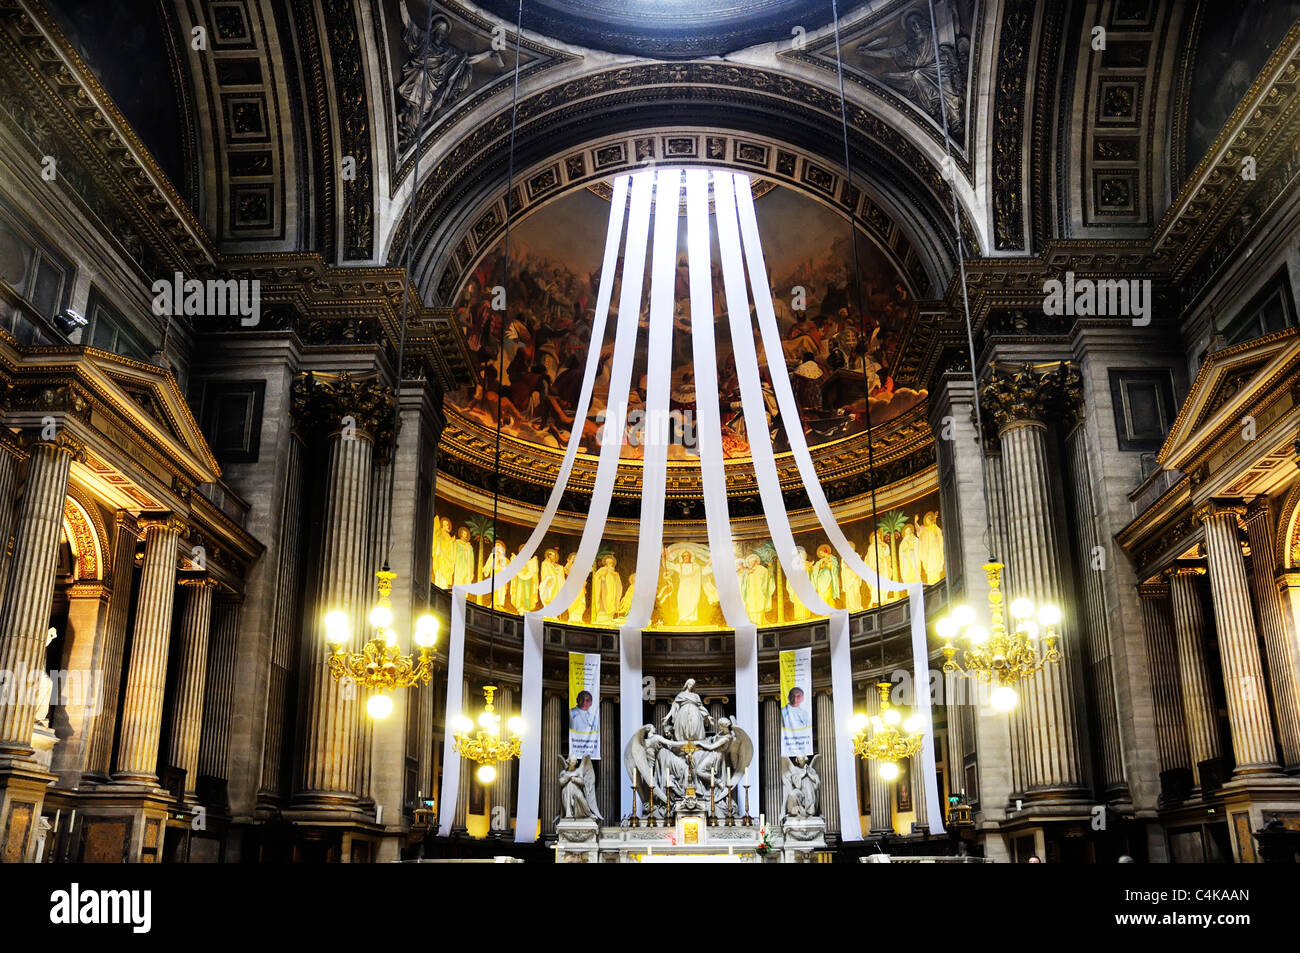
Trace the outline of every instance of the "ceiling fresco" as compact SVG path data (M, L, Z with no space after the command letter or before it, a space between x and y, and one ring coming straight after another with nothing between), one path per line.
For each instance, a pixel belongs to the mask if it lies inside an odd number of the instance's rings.
M511 230L509 280L505 280L501 242L480 260L460 294L456 311L474 360L477 382L448 396L448 411L485 432L494 433L500 416L501 435L538 453L560 455L569 438L589 344L609 203L593 190L577 190L545 206ZM808 442L815 447L863 434L869 421L878 428L921 403L926 392L899 385L890 374L903 327L913 311L913 290L864 232L857 239L865 323L859 320L850 289L854 275L851 238L845 218L797 191L764 183L756 207L784 351L768 364L791 376ZM740 409L715 240L714 278L724 449L729 458L748 458L749 443ZM691 423L696 397L689 335L678 333L673 342L672 408L679 431L669 457L680 466L697 465ZM612 319L601 347L601 362L590 415L583 424L583 453L596 455L605 436L601 424L608 396L613 339ZM679 331L690 328L683 227L680 234L675 323ZM644 329L647 303L643 302L633 408L643 396L646 362ZM769 427L778 452L788 449L787 425L769 402ZM508 306L502 344L502 325L491 305L491 288L506 286ZM625 460L642 456L635 427L621 453ZM612 311L618 307L617 275Z

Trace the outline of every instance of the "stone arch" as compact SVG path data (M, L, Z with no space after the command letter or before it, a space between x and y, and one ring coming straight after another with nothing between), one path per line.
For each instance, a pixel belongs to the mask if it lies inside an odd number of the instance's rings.
M78 498L80 494L69 494L64 500L63 529L74 558L74 582L103 581L106 574L106 534L104 525L94 504Z

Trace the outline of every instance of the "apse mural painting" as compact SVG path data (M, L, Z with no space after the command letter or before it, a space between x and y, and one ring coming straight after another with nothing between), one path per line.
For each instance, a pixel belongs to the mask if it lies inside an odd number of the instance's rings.
M716 560L702 538L666 542L657 579L645 582L636 578L636 540L607 540L600 548L585 588L558 621L613 627L627 619L636 586L650 583L656 590L652 629L726 629L719 603L715 574L726 569L737 575L748 615L758 625L793 624L813 619L813 613L798 601L782 571L770 538L738 539L733 553ZM937 583L945 577L943 531L937 492L878 513L873 533L871 516L841 522L851 544L869 566L880 565L880 575L904 582ZM532 528L498 520L495 539L491 519L438 496L432 552L432 581L439 589L488 578L496 561L499 572L527 538ZM495 608L518 614L542 607L574 570L579 534L551 533L544 539L541 559L534 558L509 585L495 592ZM819 533L795 533L800 555L816 590L828 604L854 612L880 606L879 595L835 555L831 544ZM885 595L886 605L906 596L902 592Z
M479 263L458 299L457 310L477 372L478 382L448 397L452 411L488 430L495 430L499 414L503 436L560 451L574 426L584 427L583 452L596 453L604 436L601 424L607 400L612 337L605 341L589 419L579 423L573 418L590 336L602 245L590 223L607 219L608 202L586 189L561 198L525 219L512 231L509 276L505 274L500 244ZM904 277L864 233L857 237L863 321L849 283L854 279L852 242L846 222L833 211L791 189L770 186L755 202L765 248L784 352L781 358L794 384L807 437L814 446L862 432L891 420L923 401L927 392L897 385L891 370L914 301ZM714 273L724 451L729 458L747 457L749 448L731 354L721 272ZM670 460L693 460L689 426L696 398L688 334L676 334L671 406L683 432L670 452ZM688 329L690 319L683 246L675 316L679 329ZM789 448L774 396L767 403L769 425L777 452ZM506 287L505 321L491 305L494 287ZM641 456L634 428L622 453L626 459ZM644 378L634 380L633 411L644 397ZM617 310L620 283L616 279L611 310ZM639 359L645 360L643 334Z

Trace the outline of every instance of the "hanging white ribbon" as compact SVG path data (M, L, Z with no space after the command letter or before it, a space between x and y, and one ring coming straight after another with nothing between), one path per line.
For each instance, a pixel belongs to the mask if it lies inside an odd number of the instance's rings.
M931 830L935 833L944 833L935 764L930 696L929 660L923 584L891 581L880 575L853 550L831 511L809 450L788 374L770 371L779 410L784 421L791 450L809 499L822 527L840 557L859 577L872 583L874 592L907 590L909 598L913 657L914 712L923 719L925 726L921 756L924 793ZM737 198L741 228L757 318L766 355L783 355L779 328L776 321L748 177L738 174ZM847 749L850 759L854 758L847 720L852 717L851 668L846 627L837 667L835 638L832 634L832 676L834 692L837 669L845 669L850 700L844 712L836 697L836 721L837 754ZM842 814L845 771L839 771ZM865 395L866 413L870 413L869 395ZM852 764L852 760L837 760L837 765Z
M632 195L603 440L600 451L591 502L572 571L553 598L539 610L524 614L524 651L522 678L523 716L530 729L524 736L520 756L520 782L516 812L515 841L528 843L537 839L541 767L542 648L545 618L573 604L585 584L604 533L626 431L627 411L637 339L654 173L650 171L632 174Z
M702 494L715 583L725 622L735 631L735 687L737 723L758 740L759 719L758 684L757 627L748 617L736 572L731 571L734 546L726 487L718 395L708 199L709 171L704 169L693 169L686 172L689 289L696 399L696 431L702 479ZM755 787L756 798L749 806L751 815L762 814L761 785L756 784L757 767L753 758L740 784Z
M505 585L535 553L551 524L567 485L582 439L583 428L588 415L607 321L622 232L628 185L626 176L615 181L600 282L583 380L565 456L547 504L527 542L499 575L500 585ZM452 722L463 710L464 637L467 595L486 595L493 590L493 578L478 582L454 586L451 593L451 623L449 629L447 691L444 725L443 773L439 811L439 834L446 837L450 832L459 793L460 760L454 746Z

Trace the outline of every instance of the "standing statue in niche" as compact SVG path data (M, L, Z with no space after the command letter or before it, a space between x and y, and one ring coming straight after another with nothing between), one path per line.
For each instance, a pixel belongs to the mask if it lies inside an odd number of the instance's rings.
M402 0L399 6L403 27L403 38L408 57L402 68L402 81L397 90L403 104L399 120L399 139L402 149L412 144L422 123L426 118L439 116L470 88L473 78L473 66L488 59L501 69L506 65L500 53L492 49L472 54L450 42L451 21L441 14L433 16L428 33L411 18L406 2Z
M559 775L559 782L564 819L581 819L592 818L598 821L604 820L597 807L597 794L594 767L590 756L584 756L581 760L574 758L566 759L562 756L558 756L562 766Z
M44 668L43 660L35 700L35 725L44 728L48 728L53 686L52 678ZM45 643L46 651L57 635L57 629L51 626L47 632Z

